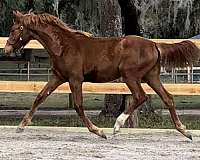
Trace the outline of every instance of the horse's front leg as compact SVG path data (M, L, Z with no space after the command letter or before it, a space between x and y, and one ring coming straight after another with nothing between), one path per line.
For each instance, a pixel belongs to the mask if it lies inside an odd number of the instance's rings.
M57 87L63 83L64 83L63 81L56 77L52 77L54 78L50 80L45 86L42 90L37 96L29 112L27 113L26 114L21 122L18 127L16 131L17 133L18 131L18 133L23 131L25 126L29 124L27 123L30 123L34 113L35 113L41 103L44 102L44 101Z
M71 91L73 96L74 104L75 109L81 119L90 132L94 133L99 136L106 139L106 137L103 131L104 130L102 130L94 125L86 115L85 115L82 104L83 103L82 90L82 81L71 79L69 82Z

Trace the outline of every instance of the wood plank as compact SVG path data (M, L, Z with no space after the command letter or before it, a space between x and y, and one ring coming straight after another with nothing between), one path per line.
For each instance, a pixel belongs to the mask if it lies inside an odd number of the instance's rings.
M193 42L199 47L200 47L200 40L198 39L149 39L155 42L164 43L176 43L180 42L184 40L189 40ZM43 49L43 46L36 40L31 40L26 46L25 48L34 49ZM4 48L5 45L8 38L9 37L0 37L0 48Z
M32 49L44 49L44 47L36 40L31 40L25 47L25 48ZM7 41L8 37L0 37L0 48L4 48Z
M83 86L83 93L108 94L131 94L125 83L84 83ZM0 81L0 92L36 92L36 93L40 92L46 83L46 82L23 81ZM171 94L176 95L200 95L200 84L164 84L165 87ZM71 93L68 83L65 83L56 89L55 93ZM143 89L144 89L147 94L155 94L155 92L146 84L142 84Z

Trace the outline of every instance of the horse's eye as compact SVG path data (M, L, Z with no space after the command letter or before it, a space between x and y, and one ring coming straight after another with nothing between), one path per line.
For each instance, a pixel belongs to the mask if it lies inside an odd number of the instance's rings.
M22 31L23 30L23 26L20 26L20 30Z

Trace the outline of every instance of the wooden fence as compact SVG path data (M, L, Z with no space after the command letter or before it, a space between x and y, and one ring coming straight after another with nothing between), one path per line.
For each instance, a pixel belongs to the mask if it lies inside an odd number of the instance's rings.
M176 43L180 42L184 40L189 40L193 42L198 46L200 47L200 40L196 39L149 39L155 42L164 43ZM34 49L43 49L43 47L39 42L35 40L31 40L26 46L25 48ZM0 48L4 48L5 45L8 38L6 37L0 37Z
M105 94L125 94L127 95L131 94L125 83L89 83L85 82L87 83L83 83L83 93ZM44 86L47 82L26 81L0 81L0 92L35 92L37 93L41 91ZM200 84L164 84L165 87L171 94L176 95L200 95ZM65 83L57 88L54 92L57 93L71 93L68 83ZM143 89L144 89L147 94L155 94L155 92L146 84L142 84Z

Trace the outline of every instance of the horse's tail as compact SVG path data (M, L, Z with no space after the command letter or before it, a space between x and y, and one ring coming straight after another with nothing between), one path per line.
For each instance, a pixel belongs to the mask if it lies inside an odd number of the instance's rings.
M157 43L156 45L158 50L159 50L161 57L161 65L165 67L184 67L193 65L198 62L198 61L200 57L200 49L192 42L188 40L177 43L171 44L161 43Z

